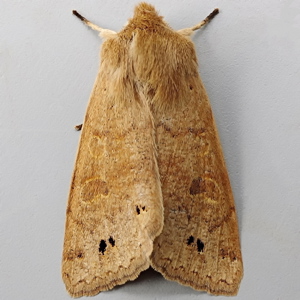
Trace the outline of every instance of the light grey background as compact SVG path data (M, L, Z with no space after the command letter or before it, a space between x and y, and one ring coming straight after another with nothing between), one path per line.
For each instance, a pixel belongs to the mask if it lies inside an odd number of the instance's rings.
M245 272L237 299L300 299L300 71L300 1L239 1L229 0L151 1L175 30L197 24L217 6L222 11L209 25L194 36L200 66L199 70L210 98L220 134L234 192L238 213ZM86 27L70 13L72 9L76 9L98 25L119 31L131 15L136 1L86 1L32 1L2 0L0 24L0 103L1 107L0 130L1 149L0 154L0 299L70 299L61 280L60 268L67 196L80 133L73 130L73 126L82 122L88 99L98 70L100 40L96 33ZM161 275L150 270L141 274L138 280L98 295L94 299L216 299L211 296L163 279Z

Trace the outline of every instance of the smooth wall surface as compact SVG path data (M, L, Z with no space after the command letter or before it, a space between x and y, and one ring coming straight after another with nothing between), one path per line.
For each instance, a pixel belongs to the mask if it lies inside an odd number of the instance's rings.
M227 0L151 1L175 30L197 24L217 6L221 12L206 28L195 34L194 39L199 59L199 70L209 95L220 134L234 193L238 213L245 272L237 299L300 299L300 58L300 1L241 1ZM63 1L32 1L2 0L0 26L0 141L0 298L12 300L70 299L61 280L60 269L67 196L80 133L74 131L73 126L82 122L88 99L97 73L101 39L71 14L72 9L76 9L99 26L119 31L131 15L136 1L105 1L101 0ZM217 298L165 280L156 272L148 269L135 281L96 296L95 299L213 299Z

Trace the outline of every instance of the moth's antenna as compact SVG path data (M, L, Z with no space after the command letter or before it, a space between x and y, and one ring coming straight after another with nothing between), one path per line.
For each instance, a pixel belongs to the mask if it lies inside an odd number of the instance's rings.
M184 35L189 36L195 31L206 25L208 23L219 13L219 9L217 8L216 8L202 21L198 24L192 27L179 30L177 32Z
M212 12L202 21L198 24L192 27L191 28L192 31L198 30L199 29L208 23L219 13L219 9L217 8L212 11L214 12Z
M116 34L116 32L111 30L105 29L102 28L94 24L88 20L80 14L75 10L72 10L73 14L77 17L84 23L92 29L99 32L99 35L103 37L108 37L112 35Z

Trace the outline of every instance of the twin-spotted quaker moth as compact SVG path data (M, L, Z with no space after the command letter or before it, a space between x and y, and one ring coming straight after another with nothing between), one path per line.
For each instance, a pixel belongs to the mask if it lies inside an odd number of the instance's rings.
M90 100L83 126L68 203L63 256L62 277L71 296L93 295L136 278L140 272L151 266L168 279L217 295L236 295L243 273L236 214L231 188L217 132L208 98L198 73L198 66L194 46L190 38L193 32L203 26L217 14L217 9L197 26L177 31L172 30L150 4L140 3L135 9L134 16L119 33L103 29L91 23L76 12L77 16L89 26L98 31L105 40L102 47L100 68Z

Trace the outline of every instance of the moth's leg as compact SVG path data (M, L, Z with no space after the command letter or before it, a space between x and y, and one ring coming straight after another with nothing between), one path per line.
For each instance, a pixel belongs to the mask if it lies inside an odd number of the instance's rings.
M80 131L82 128L83 124L78 124L80 125L77 125L74 127L76 131Z

